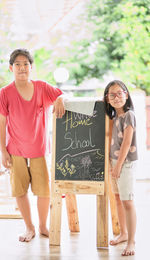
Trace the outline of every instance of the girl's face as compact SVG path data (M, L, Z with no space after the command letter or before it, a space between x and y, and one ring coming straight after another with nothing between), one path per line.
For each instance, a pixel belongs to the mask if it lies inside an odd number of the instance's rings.
M117 114L119 115L123 113L124 113L123 108L125 104L127 99L128 99L128 93L125 92L120 86L116 84L116 85L111 86L109 89L107 97L107 101L111 106L115 108Z

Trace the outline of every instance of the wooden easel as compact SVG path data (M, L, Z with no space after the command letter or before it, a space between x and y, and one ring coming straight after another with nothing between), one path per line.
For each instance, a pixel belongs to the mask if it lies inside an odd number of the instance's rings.
M55 151L56 129L56 119L54 114L53 119L53 142L52 147L53 145L52 162L52 167L51 171L52 175L51 182L51 198L50 211L51 209L50 218L50 239L49 241L50 245L60 245L61 223L62 199L62 194L66 194L66 202L68 217L70 231L79 232L79 223L77 207L76 199L75 195L76 193L83 194L81 193L90 194L95 194L95 190L97 190L96 195L97 193L97 247L108 247L108 178L109 158L108 160L109 154L109 120L106 115L105 126L106 135L105 144L105 181L100 184L94 182L90 185L86 182L84 182L84 185L79 182L55 181L55 157L56 149Z
M115 197L112 191L109 179L110 177L110 175L108 179L109 187L109 196L110 206L111 214L112 224L113 234L115 235L119 235L120 233L120 229L118 219L117 209L116 204ZM109 149L110 151L110 146L111 142L112 134L113 121L111 120L109 120Z

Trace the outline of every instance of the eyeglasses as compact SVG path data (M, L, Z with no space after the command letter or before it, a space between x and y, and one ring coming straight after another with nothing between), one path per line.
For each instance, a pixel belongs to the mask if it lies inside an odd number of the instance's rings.
M109 93L106 95L110 100L114 100L116 97L117 96L119 98L125 97L124 96L126 92L127 91L120 91L116 93Z

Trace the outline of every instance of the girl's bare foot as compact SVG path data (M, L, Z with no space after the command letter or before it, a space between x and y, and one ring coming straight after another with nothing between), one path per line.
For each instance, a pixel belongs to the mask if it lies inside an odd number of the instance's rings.
M40 234L45 236L48 237L49 237L49 232L47 228L46 227L44 228L39 228L39 232Z
M35 230L28 230L30 229L26 230L27 231L23 234L19 236L19 241L23 242L27 242L31 241L31 239L35 237Z
M128 240L128 234L121 234L113 240L110 241L110 245L116 245L120 243L124 242Z
M121 255L124 256L134 255L135 253L135 243L130 243L130 245L129 243L123 251Z

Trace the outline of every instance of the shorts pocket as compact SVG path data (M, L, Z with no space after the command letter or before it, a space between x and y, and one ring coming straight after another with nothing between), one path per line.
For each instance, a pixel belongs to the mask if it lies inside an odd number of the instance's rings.
M133 166L133 162L125 162L123 166L125 167L123 168L131 169Z

